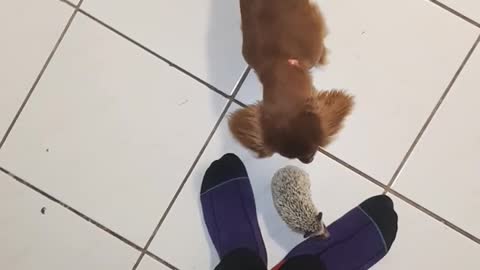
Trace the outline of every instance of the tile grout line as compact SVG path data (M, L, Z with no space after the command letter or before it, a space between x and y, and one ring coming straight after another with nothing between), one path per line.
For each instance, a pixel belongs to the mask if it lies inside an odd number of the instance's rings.
M470 49L457 70L437 103L419 132L405 155L400 164L392 176L387 186L386 193L391 188L396 181L400 173L403 169L407 162L420 140L440 108L462 71L473 53L478 45L480 41L480 36L479 34L473 45Z
M68 5L72 7L72 8L76 8L77 5L73 3L68 0L59 0L57 1L63 2L63 3ZM81 0L83 1L85 0Z
M90 19L130 42L151 55L167 64L171 67L179 71L207 87L210 90L228 99L230 98L230 95L224 92L200 78L168 59L162 56L153 50L144 45L138 41L121 32L112 26L111 26L103 21L84 10L79 7L78 12Z
M179 269L168 262L162 259L155 254L147 250L145 254L149 256L151 258L155 260L156 260L161 263L168 268L172 270L179 270Z
M145 245L139 257L132 270L136 270L142 260L144 256L147 252L149 247L167 216L172 208L184 187L191 175L194 169L203 155L209 144L214 135L227 114L229 109L241 87L243 83L251 70L248 66L242 74L239 80L235 86L231 96L229 97L228 101L211 131L206 140L189 169L166 209L162 215L158 223L154 229L151 236Z
M0 172L2 172L14 179L17 182L23 185L46 198L55 203L91 224L122 242L138 251L142 251L142 248L136 244L97 221L84 214L78 210L65 203L41 189L18 176L6 169L0 166Z
M371 176L357 168L345 161L340 158L339 158L322 148L319 148L318 151L319 152L327 157L332 160L358 175L364 178L368 181L377 186L383 189L387 188L387 185L386 185L380 181Z
M248 106L244 103L236 99L233 99L233 102L239 106L245 108Z
M395 190L390 188L387 193L391 193L392 194L399 199L408 204L414 208L422 212L428 216L434 219L451 229L472 241L478 244L480 244L480 239L476 237L470 233L462 229L456 225L449 221L443 218L437 214L417 203L399 192Z
M480 28L480 23L463 14L452 8L436 0L430 0L430 2L439 7L450 13L475 26L479 28Z
M20 116L31 97L35 89L42 77L54 56L64 38L74 19L80 7L84 0L80 0L78 4L73 12L55 44L52 50L48 56L45 62L31 87L14 117L3 137L0 142L0 150L2 148Z

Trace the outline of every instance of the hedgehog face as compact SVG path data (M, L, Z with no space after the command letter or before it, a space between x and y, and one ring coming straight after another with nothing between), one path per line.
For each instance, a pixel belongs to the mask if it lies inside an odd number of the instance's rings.
M324 213L320 212L319 213L315 218L315 221L311 225L310 228L312 229L306 232L305 231L304 238L314 237L317 236L321 238L321 239L325 239L329 238L330 234L325 224L322 219L323 218L323 214Z

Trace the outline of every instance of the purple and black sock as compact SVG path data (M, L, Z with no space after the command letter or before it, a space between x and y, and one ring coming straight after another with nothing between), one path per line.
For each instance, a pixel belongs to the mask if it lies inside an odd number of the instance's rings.
M204 177L201 188L201 201L204 218L211 239L223 264L228 263L228 258L232 256L239 257L238 253L258 256L265 268L267 264L267 258L265 246L262 238L257 219L255 202L252 189L245 166L239 158L233 154L226 154L220 159L213 162L207 170Z
M371 198L365 201L357 207L353 209L328 227L330 234L329 239L321 239L317 237L307 239L295 247L280 264L273 268L275 270L284 270L295 269L289 267L289 263L293 260L297 260L301 257L309 256L310 260L316 261L324 265L323 269L332 270L363 270L368 269L375 264L386 255L395 240L397 229L398 218L393 206L393 202L388 196L380 195Z

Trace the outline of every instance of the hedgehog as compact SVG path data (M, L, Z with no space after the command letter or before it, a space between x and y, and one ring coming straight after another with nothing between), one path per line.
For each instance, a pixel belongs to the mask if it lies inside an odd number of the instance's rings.
M303 233L305 238L316 236L323 238L328 238L329 234L325 225L322 219L323 214L317 210L311 198L310 183L309 176L306 172L299 168L294 166L286 166L275 173L272 179L272 196L275 207L279 215L288 226L294 231L299 233Z

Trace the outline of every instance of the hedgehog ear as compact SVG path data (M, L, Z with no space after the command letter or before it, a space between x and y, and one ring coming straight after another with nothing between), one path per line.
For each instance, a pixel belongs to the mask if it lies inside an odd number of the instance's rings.
M319 212L316 217L316 218L318 222L322 222L323 217L323 213L321 212Z

